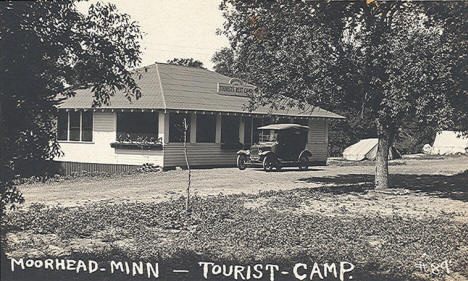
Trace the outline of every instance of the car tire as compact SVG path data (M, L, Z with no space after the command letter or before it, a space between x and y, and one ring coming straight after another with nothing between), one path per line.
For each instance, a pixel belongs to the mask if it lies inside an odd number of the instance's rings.
M246 155L242 155L242 154L237 156L237 166L239 169L240 170L245 170L247 166L246 164L247 160L247 159Z
M282 165L280 161L277 161L276 165L275 166L277 172L280 172L282 169Z
M274 165L275 167L275 162L273 157L269 155L266 155L263 161L263 167L264 171L269 172L273 171Z
M309 162L309 160L307 156L301 156L299 160L298 166L299 168L299 170L303 171L308 170Z

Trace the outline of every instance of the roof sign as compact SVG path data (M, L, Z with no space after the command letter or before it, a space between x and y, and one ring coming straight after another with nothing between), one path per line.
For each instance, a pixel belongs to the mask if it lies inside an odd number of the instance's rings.
M249 97L249 95L253 94L255 89L255 87L254 86L246 85L239 79L235 78L231 78L233 79L230 79L229 83L218 83L217 86L217 93L221 95L235 96L244 97Z

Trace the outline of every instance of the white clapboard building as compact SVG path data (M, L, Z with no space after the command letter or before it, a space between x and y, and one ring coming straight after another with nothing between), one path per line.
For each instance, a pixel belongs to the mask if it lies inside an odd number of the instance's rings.
M325 163L328 155L328 122L332 119L339 119L343 117L315 106L304 109L294 108L273 111L266 107L249 112L246 107L249 101L248 94L252 92L254 87L237 79L204 69L157 63L138 70L135 78L141 90L141 98L130 102L121 92L111 97L109 105L93 108L93 93L89 90L79 90L74 97L68 98L60 104L57 125L57 138L64 154L56 159L67 173L75 171L123 171L147 163L167 168L185 165L183 144L184 134L184 119L187 120L188 129L186 133L188 155L191 166L225 166L236 165L236 151L258 141L257 127L272 123L298 123L310 126L307 148L312 152L311 162Z

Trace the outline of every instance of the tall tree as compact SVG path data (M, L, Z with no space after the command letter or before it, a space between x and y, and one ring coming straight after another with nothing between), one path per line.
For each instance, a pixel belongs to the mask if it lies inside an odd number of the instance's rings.
M299 105L306 103L332 110L358 109L362 115L374 121L378 143L375 183L376 188L388 188L388 152L405 120L417 120L419 127L428 126L439 128L451 124L452 108L449 95L458 87L450 70L453 60L454 44L448 44L443 35L446 27L444 20L449 14L435 16L427 13L433 3L386 1L373 2L368 6L365 1L344 2L294 1L279 0L273 1L262 0L248 1L223 0L220 6L225 18L224 31L242 64L236 64L236 70L243 79L256 84L261 91L251 102L252 106L269 104L274 107L285 107L294 103L284 103L285 97L293 98ZM458 4L460 8L465 8L465 4Z
M60 153L60 149L55 139L55 118L57 113L56 106L62 99L74 94L76 89L91 88L95 98L95 107L108 102L110 97L118 90L124 90L127 99L138 98L140 93L130 69L136 67L140 62L140 47L141 35L139 25L127 15L119 13L115 5L98 3L90 5L88 12L85 16L77 10L74 1L57 2L37 1L23 2L0 2L0 166L0 211L3 215L6 204L22 202L22 198L13 181L18 172L18 163L22 161L49 160Z
M455 110L453 115L455 124L454 129L463 131L468 135L468 83L466 66L468 62L468 25L466 19L468 2L439 2L439 1L427 6L426 12L429 17L433 20L441 23L442 27L441 41L445 50L447 50L444 54L449 65L451 88L449 98Z
M184 66L200 68L204 69L203 62L200 61L192 58L173 58L175 59L168 60L167 63L176 65L180 65Z
M234 65L236 61L235 60L233 49L225 47L220 50L216 52L213 56L211 60L214 64L214 70L219 73L227 76L234 77L235 75L234 71L235 67Z

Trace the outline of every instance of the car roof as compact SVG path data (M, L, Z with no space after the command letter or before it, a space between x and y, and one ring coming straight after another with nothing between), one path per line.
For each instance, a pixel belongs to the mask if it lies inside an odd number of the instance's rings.
M294 129L307 130L310 128L307 126L300 125L298 124L287 123L283 124L272 124L265 126L259 127L258 130L281 130Z

